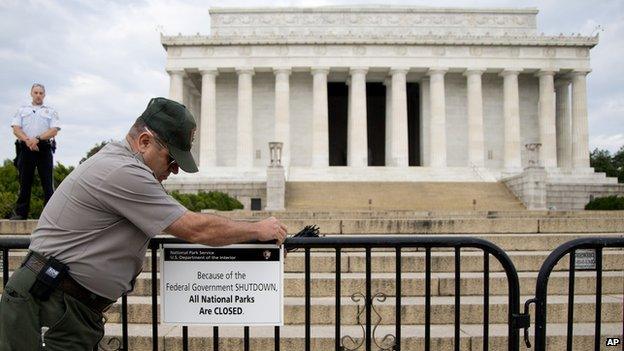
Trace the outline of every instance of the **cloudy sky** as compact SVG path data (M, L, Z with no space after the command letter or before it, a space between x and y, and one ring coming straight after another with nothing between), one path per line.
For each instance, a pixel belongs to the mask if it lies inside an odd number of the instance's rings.
M171 0L129 1L67 0L63 1L29 0L0 0L0 115L5 127L0 129L0 160L14 157L10 120L18 106L29 101L29 88L34 81L47 85L47 102L59 111L63 128L58 137L59 147L55 159L66 165L75 165L94 144L103 140L121 138L133 120L141 113L150 97L168 94L168 77L165 71L165 53L160 43L160 34L209 34L210 26L208 12L209 7L244 6L306 6L372 4L379 3L401 5L457 7L537 7L540 11L538 18L538 31L553 35L577 33L590 36L600 24L600 44L591 51L591 63L593 70L588 79L590 146L616 151L624 144L624 66L621 62L624 55L624 0L598 0L488 1L392 1L342 0L286 1L282 0L176 1Z

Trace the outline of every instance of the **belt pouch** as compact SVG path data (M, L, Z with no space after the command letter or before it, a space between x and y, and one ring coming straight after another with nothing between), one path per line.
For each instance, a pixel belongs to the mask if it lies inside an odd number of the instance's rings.
M35 281L31 287L29 292L35 297L42 301L47 301L54 290L57 288L69 269L66 265L52 257L51 257L39 272Z

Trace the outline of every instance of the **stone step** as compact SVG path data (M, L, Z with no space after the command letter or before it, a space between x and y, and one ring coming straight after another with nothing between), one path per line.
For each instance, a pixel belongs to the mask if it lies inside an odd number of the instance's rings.
M320 229L321 234L348 234L352 235L369 234L450 234L472 235L487 234L556 233L624 233L624 216L610 216L612 217L589 218L562 218L558 217L550 218L425 218L401 219L397 218L365 219L283 219L291 234L296 233L307 225L317 224ZM29 235L36 226L36 221L13 221L1 220L0 225L0 235Z
M398 210L402 209L427 211L432 210L520 210L525 209L523 205L506 187L502 182L386 182L352 181L325 182L287 181L286 186L285 206L289 209L331 209L336 210L355 209ZM367 169L367 173L374 172Z
M243 219L256 220L272 216L282 219L388 219L392 218L411 219L433 219L464 218L572 218L603 218L624 217L624 211L558 211L536 210L506 211L499 210L491 211L427 211L401 210L389 210L383 211L379 210L345 211L312 210L306 211L289 210L281 211L257 211L241 210L225 211L205 210L204 213L213 213L222 216L234 219Z
M602 178L584 177L579 178L559 177L548 177L548 186L571 185L594 186L598 186L606 184L618 184L618 179L613 177L603 177Z
M311 273L311 297L335 297L335 274L329 273ZM445 273L433 272L431 278L431 296L454 296L454 273ZM402 273L402 296L424 296L425 273ZM483 273L465 272L460 275L461 292L462 296L480 296L483 292ZM341 273L341 296L350 296L355 293L361 293L365 291L365 273ZM284 273L284 297L304 297L305 287L304 273ZM616 294L621 293L624 282L624 271L603 271L602 294ZM374 273L372 277L372 288L374 292L381 292L389 296L395 296L395 273ZM595 286L595 272L585 271L576 271L576 294L593 294ZM549 281L549 294L566 294L568 287L568 272L552 272ZM506 295L508 291L506 274L501 272L490 272L490 295ZM151 296L151 273L141 273L137 278L134 291L129 296ZM537 272L518 272L521 294L534 294ZM0 287L0 293L4 289Z
M518 271L538 271L551 251L509 251L508 255ZM341 255L341 272L365 272L366 259L364 251L349 251L345 248ZM311 254L311 267L314 272L323 272L330 273L336 271L336 258L333 252L314 250ZM409 251L405 249L401 255L401 264L403 272L425 272L425 251ZM372 251L371 268L373 272L395 272L395 251L390 252ZM433 272L454 272L454 252L432 250L431 259L431 268ZM462 272L483 272L483 262L484 256L482 251L473 251L461 250L461 266ZM616 270L624 266L624 250L607 249L603 251L603 271ZM304 272L305 264L303 251L299 250L295 252L290 252L285 260L284 271L289 273ZM14 270L20 266L26 254L25 250L18 252L12 252L9 259L9 269ZM490 271L497 272L502 271L502 265L494 258L490 256ZM565 256L555 268L557 271L569 269L568 256ZM151 272L151 253L148 252L144 261L144 272Z
M335 275L331 273L312 273L311 278L311 295L317 297L331 297L335 295ZM431 284L431 291L433 296L454 296L454 273L432 273ZM403 273L402 278L402 290L403 296L424 296L425 273ZM341 295L346 296L365 291L365 275L361 273L342 273L341 278ZM462 295L471 296L481 295L483 290L482 273L467 272L461 274L460 278ZM285 296L290 297L304 296L305 287L304 273L284 273L284 288ZM624 271L608 271L603 273L603 294L614 294L621 293L624 282ZM372 287L374 292L382 292L392 296L395 292L395 273L375 273L372 277ZM595 280L595 272L579 271L576 275L576 293L581 294L594 294ZM553 272L549 280L549 294L566 294L568 287L567 280L568 272ZM490 295L507 295L507 279L505 274L500 272L491 272L490 277ZM519 272L521 294L534 294L537 272ZM131 295L136 296L151 295L151 281L149 273L141 273L136 281L135 288Z
M304 351L305 330L303 326L282 326L280 330L280 349L292 351ZM438 351L450 351L454 349L454 337L455 327L451 325L431 325L431 349ZM129 326L129 349L139 351L152 350L152 326L147 324ZM460 350L465 351L483 350L483 327L479 325L462 325L460 332ZM424 325L401 325L401 350L424 350ZM330 325L324 326L312 325L311 330L311 350L334 350L335 327ZM189 326L188 330L189 340L189 350L212 350L213 326ZM159 350L182 350L182 327L175 325L159 325ZM219 351L243 350L243 327L219 327ZM274 350L274 327L250 327L250 350ZM593 350L594 336L594 323L575 323L574 328L574 350ZM567 324L549 324L547 331L547 346L549 350L565 350ZM507 325L500 324L489 324L489 350L507 350ZM621 337L622 323L601 323L601 345L604 345L607 337ZM358 343L363 336L362 327L354 325L342 325L341 330L341 337L352 336ZM121 339L121 324L107 323L103 345L112 338ZM395 335L395 326L379 325L374 335L377 342L381 343L384 335ZM520 349L525 351L525 345L520 341ZM533 326L529 331L533 342ZM344 346L354 347L346 340ZM380 350L377 346L372 350ZM388 347L388 343L381 345Z
M454 296L432 296L431 301L431 324L454 324ZM335 324L335 299L331 297L311 298L311 323L316 325L329 324ZM478 324L483 322L483 296L461 296L461 303L460 314L462 324ZM128 323L151 323L151 297L145 296L129 296L128 301ZM402 297L402 324L419 323L424 323L425 307L424 297ZM602 295L602 322L622 322L623 295ZM291 297L284 300L284 310L285 324L290 325L305 324L305 300L301 297ZM595 295L576 295L574 304L575 322L593 322L595 314ZM548 297L548 306L547 317L549 323L567 320L568 299L567 295L553 295ZM489 317L490 323L506 323L507 317L508 300L507 296L491 296L489 300ZM362 302L355 303L350 297L342 297L341 302L341 322L345 325L357 324L357 316L359 311L365 309ZM395 324L395 305L396 301L394 297L389 297L384 301L375 301L375 309L381 318L380 324ZM119 323L121 319L120 313L121 305L119 300L106 314L107 320L114 323ZM523 303L531 297L523 295L519 301ZM530 313L534 316L534 310Z

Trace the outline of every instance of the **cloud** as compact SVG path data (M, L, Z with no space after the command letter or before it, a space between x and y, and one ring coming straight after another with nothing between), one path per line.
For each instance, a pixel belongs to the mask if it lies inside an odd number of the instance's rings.
M56 159L67 164L76 164L95 143L112 138L121 138L134 119L141 113L149 99L154 96L166 96L168 92L168 77L164 70L166 59L160 40L159 30L167 34L208 34L210 27L208 7L298 6L378 4L379 0L301 0L249 0L244 2L191 0L182 2L170 0L132 1L79 0L75 1L17 0L0 0L0 91L0 117L6 128L0 128L0 159L13 157L12 134L7 122L20 104L29 100L28 89L34 81L45 83L48 94L46 101L58 109L63 123ZM591 143L614 150L622 143L624 87L624 68L619 62L624 53L624 2L617 0L600 1L600 5L582 0L570 1L540 1L482 0L477 7L538 7L538 30L551 34L578 32L588 35L598 23L604 27L599 45L591 51L593 72L588 77L588 97ZM475 1L409 1L391 0L387 4L412 6L475 7Z
M590 145L590 151L596 148L609 150L612 154L613 153L617 152L620 148L624 146L624 133L619 133L615 134L609 134L607 135L603 134L592 136L589 141Z

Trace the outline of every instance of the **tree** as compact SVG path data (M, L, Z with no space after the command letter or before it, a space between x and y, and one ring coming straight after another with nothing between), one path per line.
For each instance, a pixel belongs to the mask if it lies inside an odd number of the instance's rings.
M107 140L105 141L100 142L102 143L97 143L94 147L87 152L86 156L79 161L79 165L80 164L82 163L95 154L100 150L106 145L113 140Z
M617 177L619 183L624 183L624 145L613 156L608 150L594 149L590 154L590 164L596 172L604 172L609 177Z
M621 176L623 172L624 174L624 146L623 146L614 154L613 158L614 164ZM620 183L624 180L620 179Z
M12 213L19 191L19 184L18 173L11 160L6 159L0 169L0 218L8 218ZM32 188L29 218L38 219L43 209L43 200L44 198L39 177L37 172L35 172ZM74 166L65 166L58 161L53 170L53 174L55 189L73 170Z

